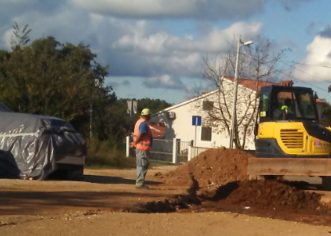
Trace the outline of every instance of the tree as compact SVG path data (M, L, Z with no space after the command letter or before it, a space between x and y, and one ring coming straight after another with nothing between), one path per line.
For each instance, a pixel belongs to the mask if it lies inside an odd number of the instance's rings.
M88 46L82 44L74 45L69 43L61 44L52 37L48 37L33 41L32 44L23 48L17 47L10 53L4 56L0 56L1 67L0 80L0 99L6 103L15 111L49 115L62 118L78 126L79 130L86 134L88 130L89 115L89 111L91 104L99 111L95 113L95 118L97 124L103 120L99 117L116 99L116 95L110 86L104 86L104 81L107 74L107 68L101 65L95 61L96 55L91 52ZM104 137L102 130L95 130L96 135Z
M130 118L130 130L133 130L133 127L137 119L139 118L141 110L145 108L149 108L152 114L152 115L157 113L157 112L170 106L171 104L163 100L157 99L143 98L141 99L137 99L137 114L136 114ZM125 106L127 106L126 104L126 100L124 100L125 102Z
M27 24L22 27L16 22L15 21L12 27L13 29L10 43L11 45L12 50L13 50L17 47L23 47L29 43L30 41L30 39L29 34L30 34L32 30L30 29L28 24Z
M158 99L154 99L144 98L138 100L138 112L139 112L144 108L148 108L150 109L152 114L153 114L161 110L170 106L170 104L163 100Z
M214 85L217 90L217 99L213 104L213 108L208 111L208 115L207 122L212 126L217 128L219 132L226 132L230 134L232 115L231 113L233 105L232 98L234 95L233 83L229 83L229 81L224 79L225 77L232 78L234 73L235 67L236 53L234 49L222 57L221 61L204 58L205 71L204 69L204 77L213 82ZM246 48L244 55L240 55L239 74L238 78L247 78L256 81L253 90L258 91L259 83L261 81L268 81L275 80L278 72L279 72L278 63L283 56L284 56L285 50L274 53L272 51L272 45L270 41L265 39L260 38L255 43L255 48ZM239 94L236 106L238 108L235 119L234 140L236 148L242 149L245 147L246 137L254 131L256 116L257 118L257 98L256 93L247 92L243 92Z

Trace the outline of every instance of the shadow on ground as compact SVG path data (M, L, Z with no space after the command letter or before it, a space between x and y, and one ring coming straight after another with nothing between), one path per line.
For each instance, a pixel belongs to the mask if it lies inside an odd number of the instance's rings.
M82 181L91 183L106 184L130 184L134 185L135 184L135 180L134 179L130 179L114 176L109 176L91 175L84 175ZM154 185L161 184L161 182L155 181L151 181L147 180L146 183L148 185Z

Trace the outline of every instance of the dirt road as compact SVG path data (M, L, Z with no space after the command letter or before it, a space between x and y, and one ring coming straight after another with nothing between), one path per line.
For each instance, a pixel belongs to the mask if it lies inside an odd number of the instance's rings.
M0 180L0 235L92 235L201 235L271 235L331 235L331 227L311 224L307 224L264 217L250 216L245 214L221 212L198 212L194 210L176 213L156 213L150 214L130 213L125 211L140 203L155 201L161 201L186 192L182 187L165 185L161 183L160 175L176 168L172 166L165 166L151 169L148 175L150 189L144 190L139 190L134 187L135 170L118 170L114 169L96 170L85 170L85 181L34 181L12 180Z
M167 236L172 235L181 236L188 235L203 236L207 235L214 236L224 235L235 236L277 236L281 235L302 236L306 236L331 235L331 228L323 226L315 226L293 222L256 217L237 214L216 212L202 213L188 213L190 214L178 213L148 214L124 213L77 211L77 212L54 217L30 216L15 223L0 226L0 234L13 236L36 235L96 235L100 236L107 235L120 235L124 236L139 235L152 235Z

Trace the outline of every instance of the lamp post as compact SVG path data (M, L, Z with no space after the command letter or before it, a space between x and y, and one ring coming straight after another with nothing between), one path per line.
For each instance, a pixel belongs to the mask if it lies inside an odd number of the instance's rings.
M92 133L93 123L92 125L93 119L93 104L91 100L89 111L89 138L91 143L92 135L93 135Z
M232 108L231 126L230 129L230 139L229 148L232 149L233 149L234 132L236 120L236 105L237 101L238 85L238 76L239 58L241 46L248 46L254 43L252 42L254 41L248 41L244 42L239 38L237 45L236 62L235 66L234 85L234 92Z

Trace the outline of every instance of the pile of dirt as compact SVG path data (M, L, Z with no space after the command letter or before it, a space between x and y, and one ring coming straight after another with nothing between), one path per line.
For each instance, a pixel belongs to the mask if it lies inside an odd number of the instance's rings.
M161 179L167 186L179 186L187 189L188 194L185 196L178 196L173 199L167 199L163 201L151 202L146 204L138 205L127 211L140 212L170 212L182 209L195 209L201 204L201 200L205 200L209 196L215 196L215 195L220 187L236 181L243 181L248 179L247 170L247 166L248 158L252 155L247 152L241 150L218 148L220 149L210 149L200 154L190 161L172 171L165 174L157 173L154 176Z
M254 208L274 210L283 209L288 209L301 210L301 209L318 211L325 209L320 203L320 195L314 192L307 192L303 190L292 187L282 182L270 180L256 180L252 181L233 182L221 187L214 193L213 197L208 199L214 202L213 207L215 207L219 201L221 205L228 206L235 206L239 208Z
M297 221L320 225L330 225L331 219L331 210L329 206L325 205L320 202L321 195L314 192L308 192L278 181L266 180L257 180L253 181L232 182L219 188L214 194L212 198L200 198L202 203L198 206L200 211L227 211L274 218Z
M293 187L281 182L272 180L257 180L249 181L240 181L230 182L218 188L214 191L209 191L206 189L197 191L194 185L188 190L188 194L184 196L180 195L172 199L167 199L163 201L149 202L142 205L138 205L129 211L140 212L171 212L183 210L196 211L221 211L242 212L248 209L250 214L257 214L262 212L269 213L267 212L277 213L283 215L291 214L291 212L304 212L319 215L327 215L331 218L331 209L320 203L320 199L321 195L314 192L309 192Z
M247 152L239 150L227 149L209 149L196 157L189 162L168 173L164 177L165 184L176 186L186 186L190 187L194 181L196 181L199 189L205 189L216 190L218 187L234 181L242 181L248 179L247 170L247 164L248 158L252 155Z
M159 175L167 185L187 187L187 196L178 196L174 199L148 203L131 210L138 212L167 212L183 210L186 211L221 211L242 212L255 215L274 216L285 219L298 219L298 211L301 214L300 219L306 222L315 222L322 214L327 221L331 219L331 210L320 203L320 195L313 192L308 192L290 185L285 182L270 180L248 180L247 169L248 158L254 157L247 152L241 150L211 149L202 153L189 162L164 175Z

